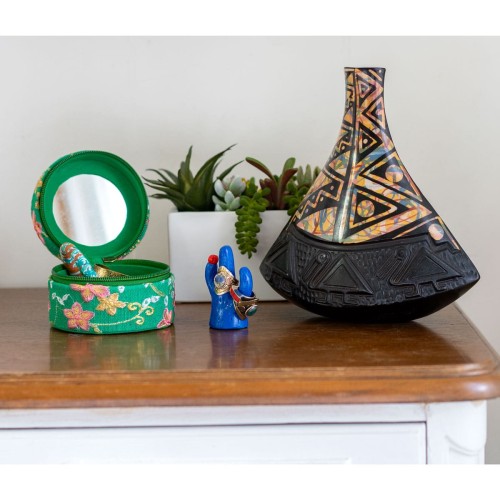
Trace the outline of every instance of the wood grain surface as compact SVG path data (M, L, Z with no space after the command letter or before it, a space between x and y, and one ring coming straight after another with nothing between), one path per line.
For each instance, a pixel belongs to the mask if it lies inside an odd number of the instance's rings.
M168 329L135 334L102 336L65 333L49 329L47 309L47 289L2 289L0 293L0 408L195 405L432 402L487 399L500 396L500 368L498 356L478 332L473 329L454 305L421 320L403 324L370 325L337 323L314 315L287 303L263 303L247 331L210 331L208 327L209 304L177 304L176 325Z

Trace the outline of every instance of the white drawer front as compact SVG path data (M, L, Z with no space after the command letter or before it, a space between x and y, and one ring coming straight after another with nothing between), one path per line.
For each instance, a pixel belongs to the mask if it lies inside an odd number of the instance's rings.
M323 424L168 427L142 427L67 429L32 429L0 430L0 463L221 463L401 463L426 463L425 423L407 423L403 424Z

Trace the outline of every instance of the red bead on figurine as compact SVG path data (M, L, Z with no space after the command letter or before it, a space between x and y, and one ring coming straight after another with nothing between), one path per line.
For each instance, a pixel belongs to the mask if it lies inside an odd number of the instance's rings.
M208 257L208 263L211 264L217 264L218 262L218 256L213 254Z

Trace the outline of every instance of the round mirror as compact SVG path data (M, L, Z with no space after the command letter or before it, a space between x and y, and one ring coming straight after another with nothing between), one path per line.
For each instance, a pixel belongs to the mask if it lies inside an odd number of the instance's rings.
M61 231L70 239L78 243L88 246L98 246L108 243L116 238L124 227L127 217L127 208L123 196L115 185L106 179L97 175L83 174L69 178L58 188L53 203L54 217Z

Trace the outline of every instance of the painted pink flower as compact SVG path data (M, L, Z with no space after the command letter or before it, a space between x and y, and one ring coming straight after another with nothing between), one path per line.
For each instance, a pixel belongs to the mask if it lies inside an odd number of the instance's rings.
M172 311L167 308L166 307L163 313L163 317L161 321L157 324L157 328L161 328L170 326L172 323Z
M96 296L99 298L104 298L109 296L110 292L109 287L98 285L88 284L84 285L74 284L70 284L71 289L77 291L81 293L82 298L85 302L89 302Z
M33 226L37 235L40 240L44 245L46 244L44 239L43 236L44 235L41 224L36 220L35 212L33 210L32 212L32 220Z
M90 311L84 311L79 303L75 302L71 309L64 309L63 311L66 318L68 318L68 328L73 329L77 329L79 328L85 331L89 331L89 321L93 318L95 314Z

